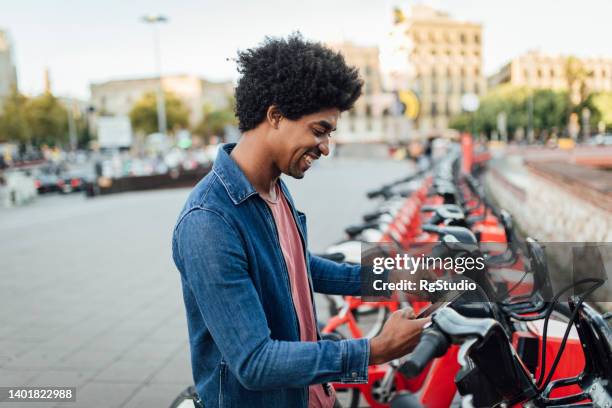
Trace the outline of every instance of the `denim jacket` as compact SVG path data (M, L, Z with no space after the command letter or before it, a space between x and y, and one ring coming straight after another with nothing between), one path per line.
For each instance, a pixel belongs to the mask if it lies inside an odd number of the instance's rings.
M334 341L301 342L297 317L292 299L287 268L281 251L277 230L270 210L229 154L235 145L225 145L219 152L211 172L199 182L189 196L175 226L173 237L173 259L180 273L186 310L191 352L192 371L197 391L205 407L306 408L308 403L308 385L327 382L366 383L370 344L366 338ZM325 294L357 295L360 291L360 267L334 263L311 254L306 250L307 235L305 215L297 211L285 185L281 180L280 185L290 206L304 244L306 264L312 290Z

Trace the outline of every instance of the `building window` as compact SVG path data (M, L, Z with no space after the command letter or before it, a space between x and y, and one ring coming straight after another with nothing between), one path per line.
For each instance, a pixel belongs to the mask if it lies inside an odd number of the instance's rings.
M365 108L365 114L367 118L368 116L368 118L372 116L372 109L370 105L368 103Z
M466 37L464 33L461 33L460 36L460 42L463 44L467 43L466 42Z
M474 93L478 95L480 94L480 90L479 83L477 82L475 82L474 87Z
M480 38L479 34L475 34L474 36L474 40L476 44L479 44L480 42Z
M438 110L436 102L432 102L431 107L431 116L433 117L437 116L438 112Z
M480 74L480 70L479 67L475 67L474 72L474 73L477 78Z

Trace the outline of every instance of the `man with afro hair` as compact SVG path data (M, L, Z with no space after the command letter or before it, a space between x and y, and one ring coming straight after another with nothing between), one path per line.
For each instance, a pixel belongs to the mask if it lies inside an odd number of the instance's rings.
M322 340L318 331L312 291L341 295L359 295L361 286L360 267L335 263L313 255L307 250L306 216L297 210L281 174L301 179L316 160L329 154L329 140L342 112L351 108L361 93L362 81L356 68L348 66L341 54L295 34L285 38L268 38L257 47L239 52L237 62L241 76L235 89L236 112L242 136L238 144L225 144L220 150L211 172L199 182L189 196L175 226L173 237L173 259L180 272L188 324L193 375L201 406L210 407L300 408L313 407L333 407L337 402L330 382L367 383L368 365L383 363L412 351L426 320L411 320L412 313L405 311L393 313L379 335L372 339Z

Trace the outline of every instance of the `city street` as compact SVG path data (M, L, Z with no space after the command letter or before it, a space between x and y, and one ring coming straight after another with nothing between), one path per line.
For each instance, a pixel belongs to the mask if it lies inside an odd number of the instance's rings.
M77 403L64 403L70 407L166 407L180 391L192 382L188 353L187 333L178 272L171 261L171 233L176 218L189 189L130 193L87 199L82 195L40 197L33 204L19 208L0 209L0 294L2 305L0 312L0 386L77 386ZM407 174L412 166L404 162L327 159L311 169L303 180L287 180L298 207L308 215L310 249L317 252L341 238L343 227L359 221L359 216L374 206L365 198L364 191ZM47 406L43 403L20 404L16 407Z

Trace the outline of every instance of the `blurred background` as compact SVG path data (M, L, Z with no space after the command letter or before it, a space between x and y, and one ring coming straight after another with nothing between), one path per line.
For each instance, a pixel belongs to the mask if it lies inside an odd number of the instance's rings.
M364 92L352 110L344 113L332 137L333 155L315 166L302 181L288 180L299 208L308 214L311 250L320 251L342 237L342 230L372 207L364 192L415 171L434 150L468 132L493 158L485 179L490 194L514 215L522 231L544 241L612 242L612 29L609 24L612 3L604 0L566 1L378 1L359 4L346 0L330 2L232 1L221 3L209 1L52 2L0 0L0 325L0 386L77 386L77 406L114 407L167 407L177 394L192 381L180 282L169 252L173 224L191 187L210 170L220 144L240 138L233 112L236 51L257 45L266 35L285 36L295 31L340 51L349 63L358 67L365 82Z

